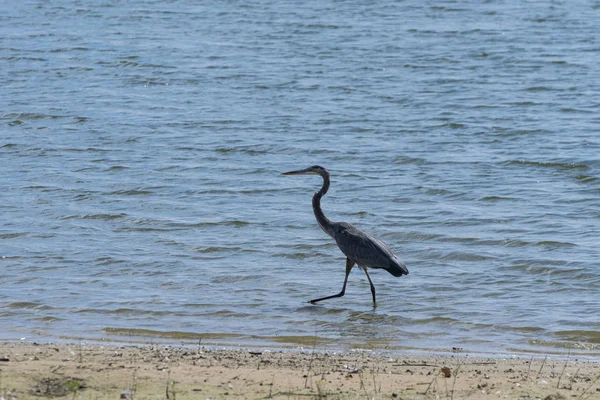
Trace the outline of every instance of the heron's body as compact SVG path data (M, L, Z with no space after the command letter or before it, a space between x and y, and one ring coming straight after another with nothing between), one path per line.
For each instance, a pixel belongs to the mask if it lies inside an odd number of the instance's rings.
M334 224L335 235L332 235L341 251L349 258L355 262L360 267L377 268L384 269L396 277L407 274L409 274L405 264L396 257L385 243L376 237L358 229L349 223L340 222Z
M342 291L338 294L310 301L312 303L344 295L348 276L352 268L356 264L364 270L369 281L374 304L376 300L375 289L366 268L384 269L396 277L409 274L406 265L397 258L386 244L376 237L361 230L346 222L333 222L326 217L321 208L320 200L328 191L330 184L329 174L327 170L319 166L314 166L303 170L287 172L283 175L318 174L323 178L323 186L313 197L312 203L315 216L321 228L336 241L337 245L347 258L346 267L346 275Z

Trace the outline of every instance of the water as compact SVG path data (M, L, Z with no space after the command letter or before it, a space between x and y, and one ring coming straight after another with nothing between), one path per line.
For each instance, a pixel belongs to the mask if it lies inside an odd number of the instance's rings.
M154 1L102 2L96 1L11 2L0 6L0 161L0 337L52 340L151 340L300 347L314 343L331 348L368 347L444 351L456 346L472 353L575 352L593 357L600 355L600 268L598 242L600 215L600 113L600 4L596 2L499 1L495 2L389 1L366 5L361 2L230 2ZM311 210L311 196L322 184L319 177L283 177L279 173L316 164L329 168L333 186L322 202L326 213L333 220L350 222L383 238L409 266L410 276L395 278L380 269L371 273L378 292L379 306L373 310L368 283L360 269L351 273L346 296L312 307L307 300L339 292L344 279L344 256L318 227Z

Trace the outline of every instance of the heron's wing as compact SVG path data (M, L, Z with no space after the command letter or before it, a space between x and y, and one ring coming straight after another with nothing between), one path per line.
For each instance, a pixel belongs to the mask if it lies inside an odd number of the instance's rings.
M335 228L334 237L338 246L347 257L353 260L359 265L374 268L382 268L387 270L395 276L399 276L408 273L406 266L396 257L385 243L376 237L365 232L349 224L339 222L338 229Z

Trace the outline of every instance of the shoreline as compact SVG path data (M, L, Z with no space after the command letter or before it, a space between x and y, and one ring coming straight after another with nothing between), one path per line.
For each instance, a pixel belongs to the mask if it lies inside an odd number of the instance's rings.
M559 359L542 355L495 357L472 356L461 353L444 355L389 353L381 350L332 352L317 349L291 350L270 350L246 348L226 349L158 344L138 344L36 343L0 341L0 396L6 400L45 397L77 399L204 399L315 398L344 399L348 398L401 399L471 398L476 399L518 398L563 399L569 398L600 399L600 363L572 355Z
M82 343L89 345L135 346L158 345L193 348L200 345L212 349L240 349L257 348L290 352L311 350L337 353L342 352L365 351L416 356L420 355L459 356L491 358L522 357L520 358L534 357L562 359L569 357L600 363L600 347L580 342L563 342L560 346L551 344L525 345L486 346L480 345L471 346L467 343L450 343L441 347L417 347L393 344L384 340L366 340L358 341L312 335L313 336L264 336L224 333L167 332L143 329L105 328L102 336L86 336L50 335L46 334L8 337L0 337L0 343L20 342L65 344Z

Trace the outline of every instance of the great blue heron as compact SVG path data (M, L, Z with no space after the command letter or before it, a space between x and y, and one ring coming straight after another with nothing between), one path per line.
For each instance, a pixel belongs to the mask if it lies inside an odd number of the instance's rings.
M376 301L376 294L374 286L366 268L375 268L384 269L394 276L398 277L409 273L406 265L397 258L386 244L376 237L360 230L349 223L343 222L334 222L328 219L322 211L320 203L321 199L327 192L330 186L329 172L323 167L315 165L306 169L286 172L282 175L296 175L313 174L320 175L323 179L323 184L320 190L314 194L312 201L313 210L318 223L325 232L335 240L337 245L347 258L345 278L341 292L337 294L309 301L313 304L328 299L344 296L349 273L355 264L364 270L369 282L374 305Z

